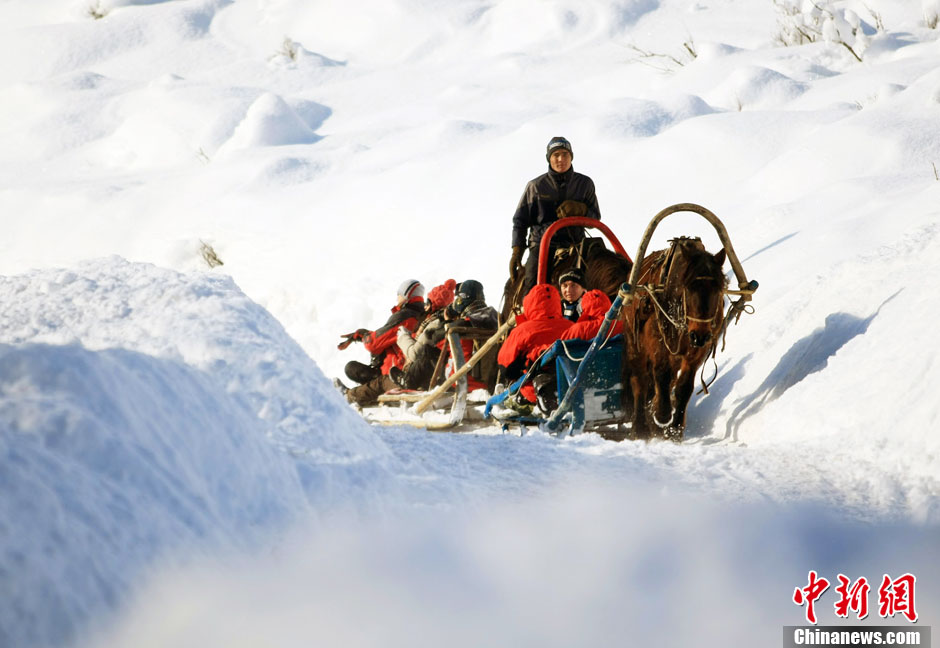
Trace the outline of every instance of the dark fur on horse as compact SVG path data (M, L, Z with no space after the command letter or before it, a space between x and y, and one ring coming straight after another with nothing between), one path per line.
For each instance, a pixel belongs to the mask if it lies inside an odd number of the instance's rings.
M590 247L583 262L587 290L596 289L600 290L613 300L616 296L621 286L628 278L632 265L625 257L613 251L598 245ZM561 274L571 267L577 264L579 258L575 255L571 255L557 264L552 274L552 282L556 285Z
M623 311L627 341L625 346L623 376L632 398L632 427L636 438L646 438L655 433L677 441L682 439L686 421L686 410L694 385L696 373L715 346L724 318L723 303L726 279L721 269L725 259L725 250L713 255L707 252L699 238L672 239L670 249L649 253L643 261L634 299ZM654 290L651 295L644 286Z
M560 249L550 269L550 283L557 286L559 277L570 268L577 266L582 267L585 272L586 290L599 289L613 300L616 296L620 287L628 278L632 265L627 258L605 247L600 239L586 239L582 245ZM522 300L525 295L521 294L521 288L525 273L520 273L518 277L509 279L504 288L503 304L500 321L505 321L513 310L521 309Z

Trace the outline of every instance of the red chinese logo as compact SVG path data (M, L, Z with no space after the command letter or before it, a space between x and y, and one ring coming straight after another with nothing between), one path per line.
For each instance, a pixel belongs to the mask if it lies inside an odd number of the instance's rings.
M916 622L918 617L915 607L915 590L916 578L913 574L907 573L893 580L886 573L878 590L878 613L883 619L901 614L911 622ZM871 589L867 578L861 577L854 582L848 577L840 573L837 578L839 582L834 591L840 596L833 606L837 617L847 618L851 610L859 620L865 619L869 612L869 593ZM805 618L811 624L817 624L815 604L829 588L830 582L824 577L819 576L814 569L808 572L808 584L804 587L795 589L792 599L795 604L805 607Z
M840 597L835 606L836 616L843 618L847 618L849 609L854 612L859 620L866 618L868 614L868 596L870 587L865 577L860 578L853 584L844 574L838 574L840 585L835 588Z
M796 588L793 595L793 601L798 605L805 605L807 610L805 612L807 621L815 625L817 622L814 606L815 603L830 585L829 581L824 578L819 578L815 571L811 570L808 575L809 582L807 586L803 588Z
M917 618L914 602L914 592L916 579L914 575L907 573L892 581L888 575L884 575L879 591L879 615L884 618L892 617L899 612L911 622L916 622Z

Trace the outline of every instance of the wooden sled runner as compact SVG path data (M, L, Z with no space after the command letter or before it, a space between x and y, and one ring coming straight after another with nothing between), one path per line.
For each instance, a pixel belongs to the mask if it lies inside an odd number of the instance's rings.
M443 383L430 391L393 392L384 394L379 397L380 404L386 405L398 403L407 407L401 407L397 416L366 417L370 422L386 425L405 425L425 428L429 430L450 430L462 422L467 413L468 395L468 375L475 366L496 350L499 342L516 323L513 317L495 331L488 331L475 328L450 325L446 326L447 354L442 353L430 384L436 384L448 355L454 360L454 373L445 379ZM469 360L465 360L462 344L464 338L483 342Z

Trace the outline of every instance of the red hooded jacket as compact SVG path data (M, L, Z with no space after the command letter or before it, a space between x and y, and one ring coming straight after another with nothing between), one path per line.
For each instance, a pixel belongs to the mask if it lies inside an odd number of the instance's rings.
M536 359L543 348L558 339L573 324L562 316L561 299L557 288L550 284L539 284L532 288L523 300L523 313L516 318L517 325L510 333L498 354L497 361L508 379L514 380L520 376L527 365Z
M582 312L577 322L575 323L560 336L562 340L575 339L592 340L597 334L611 305L611 301L607 295L599 290L594 289L584 293L581 299ZM623 321L619 319L612 324L610 336L621 334L623 330Z

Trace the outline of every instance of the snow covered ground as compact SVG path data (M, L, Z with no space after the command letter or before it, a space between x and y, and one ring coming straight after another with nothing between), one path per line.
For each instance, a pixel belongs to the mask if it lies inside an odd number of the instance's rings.
M918 625L932 624L940 602L940 457L936 315L940 316L940 44L936 0L820 1L835 12L816 43L781 45L796 18L811 26L811 11L786 19L772 3L737 0L367 0L345 4L295 0L6 0L0 4L0 502L0 646L250 645L779 645L781 627L805 621L791 597L813 569L834 583L838 573L873 582L873 609L882 575L916 574ZM400 280L478 279L497 303L509 255L510 218L526 181L545 170L544 145L556 134L573 141L576 169L595 179L603 218L631 252L650 218L669 203L700 202L723 219L749 276L761 282L752 313L731 329L709 396L694 396L685 443L611 443L590 435L561 440L542 435L447 435L366 425L329 384L362 349L336 350L340 333L383 323ZM699 217L677 214L659 228L653 249L675 235L699 235L715 250L718 240ZM820 601L821 624L836 623L834 586ZM205 242L225 263L210 270L199 251Z

